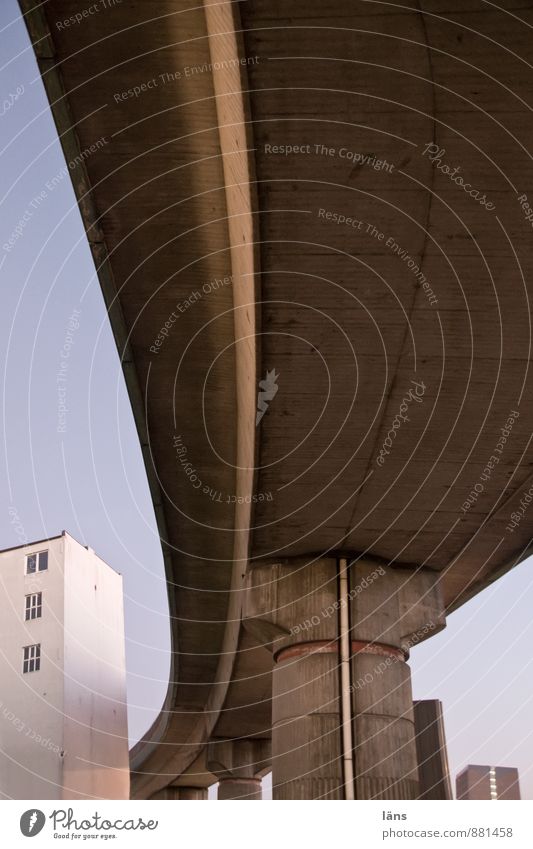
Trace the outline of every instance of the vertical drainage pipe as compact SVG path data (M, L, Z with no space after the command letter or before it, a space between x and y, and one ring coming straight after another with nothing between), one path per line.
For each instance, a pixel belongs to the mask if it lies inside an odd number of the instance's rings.
M351 696L350 681L351 677L350 662L350 648L351 644L350 633L348 564L347 558L339 558L338 562L339 592L339 624L340 638L339 645L340 661L341 715L343 771L345 795L346 800L355 800L353 742Z

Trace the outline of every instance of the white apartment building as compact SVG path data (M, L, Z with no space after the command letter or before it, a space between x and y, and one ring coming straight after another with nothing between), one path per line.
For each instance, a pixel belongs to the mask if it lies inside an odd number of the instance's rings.
M92 549L85 547L64 531L61 535L19 547L0 551L0 798L25 799L129 799L129 774L122 577L99 558Z

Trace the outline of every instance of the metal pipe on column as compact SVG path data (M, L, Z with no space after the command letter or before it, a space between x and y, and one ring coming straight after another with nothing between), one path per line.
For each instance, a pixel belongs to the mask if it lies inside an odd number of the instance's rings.
M351 692L351 669L350 654L351 638L350 633L349 578L347 558L339 558L338 563L339 589L339 644L341 701L342 756L345 800L355 800L353 750L354 752L353 739L352 705Z

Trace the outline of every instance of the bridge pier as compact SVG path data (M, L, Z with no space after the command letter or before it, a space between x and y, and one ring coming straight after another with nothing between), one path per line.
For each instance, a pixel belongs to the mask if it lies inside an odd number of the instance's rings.
M437 575L427 570L389 567L365 558L348 565L334 558L321 558L311 563L302 557L252 567L248 575L244 626L273 652L272 737L273 789L274 799L415 799L419 792L410 673L406 660L411 647L445 626Z
M219 779L218 794L218 800L262 800L262 775L266 773L270 765L270 741L257 739L239 740L214 740L209 743L207 755L207 763L209 770Z
M150 798L152 800L208 800L208 788L201 787L183 786L170 785L163 789L153 794Z

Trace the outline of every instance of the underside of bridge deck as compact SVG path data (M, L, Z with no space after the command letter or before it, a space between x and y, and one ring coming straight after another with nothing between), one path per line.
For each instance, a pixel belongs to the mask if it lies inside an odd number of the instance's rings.
M418 794L408 665L408 648L443 627L444 617L527 555L532 526L520 505L533 483L530 415L532 387L530 306L533 243L522 197L533 197L533 169L528 148L533 126L523 68L533 60L531 3L506 2L501 11L477 0L378 2L327 0L255 0L243 3L136 0L108 5L78 22L70 0L20 0L69 167L122 362L145 461L164 553L173 640L172 678L160 718L131 754L134 797L185 798L221 777L225 794L251 798L272 754L277 798L410 798ZM347 597L339 589L339 564L347 557ZM343 620L349 629L348 658L342 656ZM387 675L375 676L375 664L390 659ZM376 572L377 578L359 594L361 579ZM374 681L365 690L354 685L368 673ZM351 688L347 707L341 680Z

